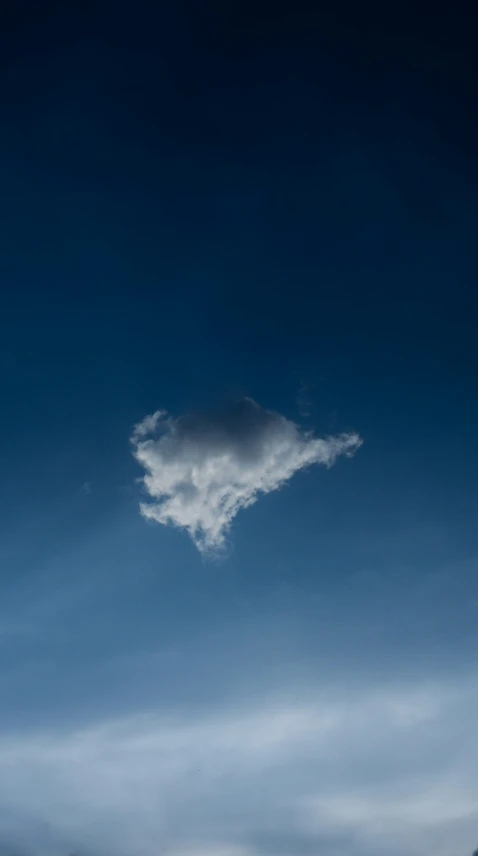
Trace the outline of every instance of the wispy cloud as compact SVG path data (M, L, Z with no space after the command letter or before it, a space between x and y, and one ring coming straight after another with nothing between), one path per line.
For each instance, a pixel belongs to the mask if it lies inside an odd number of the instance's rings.
M312 391L313 387L303 379L300 384L296 399L299 412L302 417L310 417L313 405Z
M472 853L478 821L478 776L474 761L477 749L475 713L478 696L477 685L457 686L437 685L362 690L342 696L310 696L300 703L257 700L249 706L181 717L150 714L104 723L78 731L23 736L18 734L0 736L0 764L4 774L0 783L0 845L8 839L12 852L63 855L68 849L95 854L116 853L125 856L272 856L312 856L347 852L351 856L422 856Z
M141 512L146 518L185 529L201 552L221 548L233 520L238 512L256 502L259 496L278 489L298 471L316 463L330 468L340 455L352 456L363 442L355 432L318 439L280 414L264 409L249 398L226 411L208 416L187 416L175 419L160 411L148 416L134 428L132 439L135 458L145 469L144 485L152 501L141 505Z

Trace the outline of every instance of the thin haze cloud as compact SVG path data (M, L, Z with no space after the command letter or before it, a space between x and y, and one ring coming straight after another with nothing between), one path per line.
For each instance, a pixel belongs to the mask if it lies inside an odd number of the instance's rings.
M237 513L255 503L260 495L279 489L298 471L316 463L330 468L340 455L351 457L363 442L357 433L344 433L323 438L317 438L280 414L263 408L248 397L227 411L207 416L187 416L175 419L160 410L146 417L135 427L131 440L135 458L147 472L142 481L152 501L141 504L141 512L145 518L186 530L199 550L204 553L224 547L226 536Z
M210 856L310 856L345 853L351 856L427 856L457 856L472 852L478 823L478 777L474 760L477 740L474 714L478 696L474 678L470 683L369 687L339 695L330 688L297 701L260 698L209 713L192 708L187 714L171 713L166 717L145 712L126 719L108 720L78 729L27 734L16 731L0 734L0 766L9 773L0 782L0 831L0 852L62 856L69 852L147 856Z

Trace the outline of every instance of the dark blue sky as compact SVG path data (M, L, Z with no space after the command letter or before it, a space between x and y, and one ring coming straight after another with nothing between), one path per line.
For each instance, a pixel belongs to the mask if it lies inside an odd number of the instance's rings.
M478 778L464 760L476 695L478 351L476 97L472 22L455 13L358 9L332 13L313 4L185 2L168 7L156 3L6 4L0 29L0 145L1 217L0 653L1 669L0 755L15 767L13 794L0 789L0 846L28 849L38 837L48 854L70 848L112 849L148 856L158 841L170 856L265 856L347 852L384 855L466 852L477 841ZM302 474L237 517L221 561L201 557L184 532L147 523L139 514L141 469L131 453L132 427L159 408L175 417L226 407L246 396L319 436L357 431L365 442L352 460ZM333 718L337 748L311 758L317 717ZM190 784L199 740L210 775L207 787ZM136 746L142 718L166 715L174 719L144 727L151 769ZM174 762L187 776L172 788L162 743L178 747ZM171 820L145 818L146 793L153 793ZM107 806L109 752L123 785ZM88 798L89 751L98 759L98 790ZM263 753L276 716L281 737L273 758ZM132 818L117 835L109 815L127 806ZM250 782L270 793L260 812L249 794ZM256 761L238 771L234 745ZM231 776L230 801L216 787L220 775ZM46 733L52 741L48 758L39 752ZM414 794L415 814L403 798L403 788ZM401 734L405 708L414 728ZM125 718L129 731L118 736L115 729ZM191 829L184 835L183 799ZM35 776L48 783L39 796ZM68 819L58 822L56 804Z

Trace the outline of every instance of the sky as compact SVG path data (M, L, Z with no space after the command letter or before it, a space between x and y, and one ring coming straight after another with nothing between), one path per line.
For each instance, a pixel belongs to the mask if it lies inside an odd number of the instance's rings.
M19 0L2 6L0 29L0 245L0 856L470 856L478 845L478 694L477 371L477 84L471 21L451 9L429 16L369 7L323 10L314 3L205 2L37 4Z

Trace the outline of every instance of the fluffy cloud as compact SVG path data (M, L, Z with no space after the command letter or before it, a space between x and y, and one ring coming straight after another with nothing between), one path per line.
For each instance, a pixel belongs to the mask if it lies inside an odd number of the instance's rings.
M305 856L337 856L345 852L352 856L428 856L464 856L474 850L478 818L478 792L476 716L477 684L367 688L342 695L332 692L304 697L301 701L256 699L250 706L164 717L155 712L60 733L0 734L0 847L8 841L8 853L62 856L67 852L129 856Z
M319 438L301 430L296 424L279 414L262 408L250 399L245 399L233 408L213 416L186 416L174 420L162 410L148 416L135 427L132 440L135 457L145 470L144 485L152 501L141 505L141 512L146 518L185 529L202 552L221 548L234 517L242 509L254 504L259 496L278 489L298 471L313 464L331 467L339 455L352 456L363 442L356 433Z

